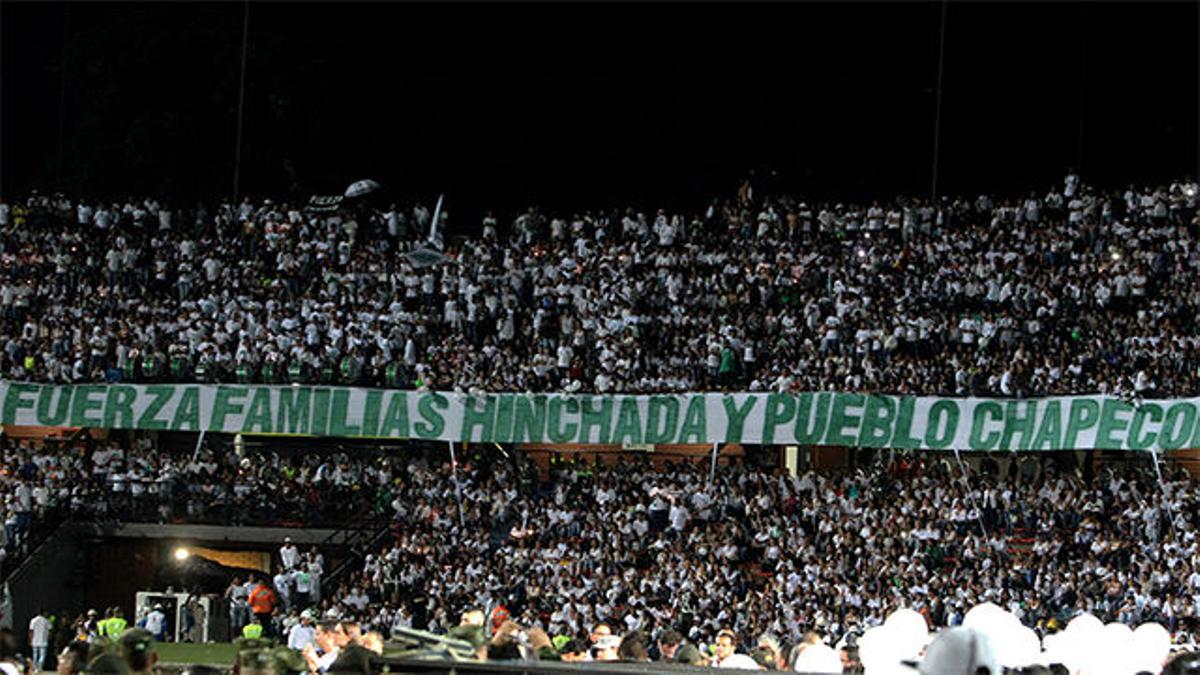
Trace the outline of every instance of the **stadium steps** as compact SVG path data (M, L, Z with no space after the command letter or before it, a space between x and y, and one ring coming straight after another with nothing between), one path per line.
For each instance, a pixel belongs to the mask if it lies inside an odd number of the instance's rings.
M1007 552L1014 557L1025 557L1031 554L1033 546L1039 541L1038 537L1034 536L1025 528L1014 528L1012 533L1007 539Z
M386 517L357 519L348 526L332 533L323 546L337 542L346 547L347 555L322 581L323 588L337 589L348 574L361 567L367 554L379 548L382 541L394 532L392 520Z

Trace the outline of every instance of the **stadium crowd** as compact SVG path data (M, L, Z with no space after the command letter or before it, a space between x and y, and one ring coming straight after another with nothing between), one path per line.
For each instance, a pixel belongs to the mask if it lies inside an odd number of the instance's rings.
M9 569L29 548L39 524L43 532L66 513L77 520L303 527L343 527L349 511L361 520L390 517L394 475L402 470L398 459L353 457L346 452L282 455L274 452L254 453L254 459L205 449L190 453L166 452L143 435L127 445L110 440L93 448L44 446L9 442L0 455L0 514L4 517L0 540L0 569Z
M722 630L732 630L734 646L747 654L763 642L783 651L816 635L843 646L900 608L912 608L933 628L960 625L969 607L993 602L1042 634L1053 633L1082 612L1129 626L1158 621L1181 642L1193 643L1200 632L1199 490L1184 473L1167 474L1161 484L1150 468L1104 468L1092 475L1055 457L1026 455L959 462L944 455L895 455L881 451L855 471L806 472L794 477L743 466L721 467L710 485L704 468L686 463L657 469L642 460L612 466L558 460L545 481L525 455L506 460L479 452L463 459L456 472L437 454L380 459L311 452L296 461L268 452L238 458L236 453L175 455L136 441L128 450L106 443L89 454L19 447L5 454L3 477L13 538L13 496L30 484L33 515L63 502L80 513L133 520L202 520L209 511L188 510L192 502L207 508L256 491L277 500L281 513L293 507L278 496L318 494L318 500L357 499L353 511L334 501L344 513L386 515L385 542L335 584L322 588L323 559L285 543L275 575L229 589L230 611L245 625L259 584L275 595L265 619L268 635L283 637L305 621L353 621L387 636L400 627L453 633L465 612L479 609L499 628L507 619L557 639L583 641L602 623L615 634L638 634L651 654L663 635L688 642L705 654Z
M466 608L501 606L524 625L537 625L552 635L582 636L597 622L654 634L671 626L693 641L709 640L727 626L745 639L767 633L795 645L811 630L836 639L880 622L895 608L914 607L934 626L955 626L975 603L992 602L1012 612L1026 625L1049 631L1083 611L1130 625L1157 620L1174 631L1193 631L1200 606L1200 561L1195 540L1197 488L1185 475L1170 476L1161 489L1151 473L1106 470L1087 483L1074 472L1051 469L1032 459L1008 472L975 471L966 485L952 460L921 459L854 473L810 473L794 478L741 468L723 469L710 486L703 471L681 466L666 474L646 466L561 465L549 482L531 484L510 467L460 473L465 510L460 521L453 484L444 473L429 468L411 473L411 499L397 501L397 541L372 555L340 595L339 609L382 631L397 624L437 630L448 630Z
M1197 312L1200 303L1200 232L1195 181L1106 191L1084 184L1073 174L1046 192L1019 196L823 203L760 193L749 184L697 214L621 211L545 215L532 207L505 227L489 213L480 231L449 248L450 262L432 266L404 254L418 245L433 218L427 208L351 208L324 214L267 199L186 211L148 198L101 202L39 195L0 208L0 368L6 379L44 381L327 381L451 390L646 392L702 390L864 390L907 393L1021 395L1105 392L1145 396L1195 393L1200 382Z

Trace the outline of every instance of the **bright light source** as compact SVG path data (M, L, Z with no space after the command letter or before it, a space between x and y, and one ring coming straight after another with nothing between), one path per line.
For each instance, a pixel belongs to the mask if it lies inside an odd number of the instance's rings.
M1189 186L1184 189L1185 194L1190 197L1195 196L1197 192L1197 188L1194 186Z
M191 554L189 550L185 547L177 547L174 552L174 556L175 560L181 562L189 558Z
M866 257L867 254L865 250L861 248L857 249L857 253L860 258L865 257Z
M1118 252L1114 252L1110 255L1114 261L1117 261L1121 259L1121 254Z

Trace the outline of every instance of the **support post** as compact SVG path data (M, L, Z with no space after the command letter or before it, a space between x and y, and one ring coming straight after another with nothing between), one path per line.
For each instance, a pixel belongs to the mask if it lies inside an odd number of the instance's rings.
M457 474L457 462L455 449L455 445L453 441L448 441L449 450L451 461L453 482L455 487L458 506L460 524L465 530L465 517L460 483Z
M1168 516L1168 520L1172 534L1175 534L1174 515L1170 500L1170 495L1167 494L1166 485L1162 475L1160 462L1158 456L1158 452L1154 449L1150 447L1149 451L1151 455L1156 475L1163 498L1163 506L1166 511Z
M955 457L962 473L962 484L971 504L977 513L977 519L981 532L986 539L987 531L982 518L982 511L979 507L971 491L966 468L961 458L960 452L958 448L954 448Z

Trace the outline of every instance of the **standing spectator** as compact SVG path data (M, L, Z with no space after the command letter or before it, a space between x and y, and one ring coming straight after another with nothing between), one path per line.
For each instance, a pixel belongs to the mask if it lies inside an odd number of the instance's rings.
M296 569L299 563L300 557L300 553L290 537L285 537L284 543L279 552L284 569L290 571Z
M313 627L312 616L310 612L306 610L301 613L299 622L291 628L288 634L288 640L287 644L288 648L303 651L313 641L315 634L315 630Z
M249 591L239 577L235 576L225 594L229 608L229 623L231 636L240 635L242 629L248 621L249 605L248 606Z
M29 622L29 641L32 652L32 657L35 668L40 671L44 668L48 649L52 624L47 617L48 611L43 609Z
M248 603L252 614L261 625L269 638L271 634L271 618L277 603L276 594L268 585L265 577L258 579L254 590L249 594Z
M292 583L295 589L295 594L293 606L302 612L310 606L311 602L312 577L309 571L309 563L304 563L296 571L292 573Z
M144 628L153 636L155 640L160 642L165 641L167 624L166 615L161 604L155 604L151 612L146 615Z
M276 597L282 609L285 613L291 610L292 603L291 594L292 575L281 566L277 570L277 572L273 579L273 583Z

